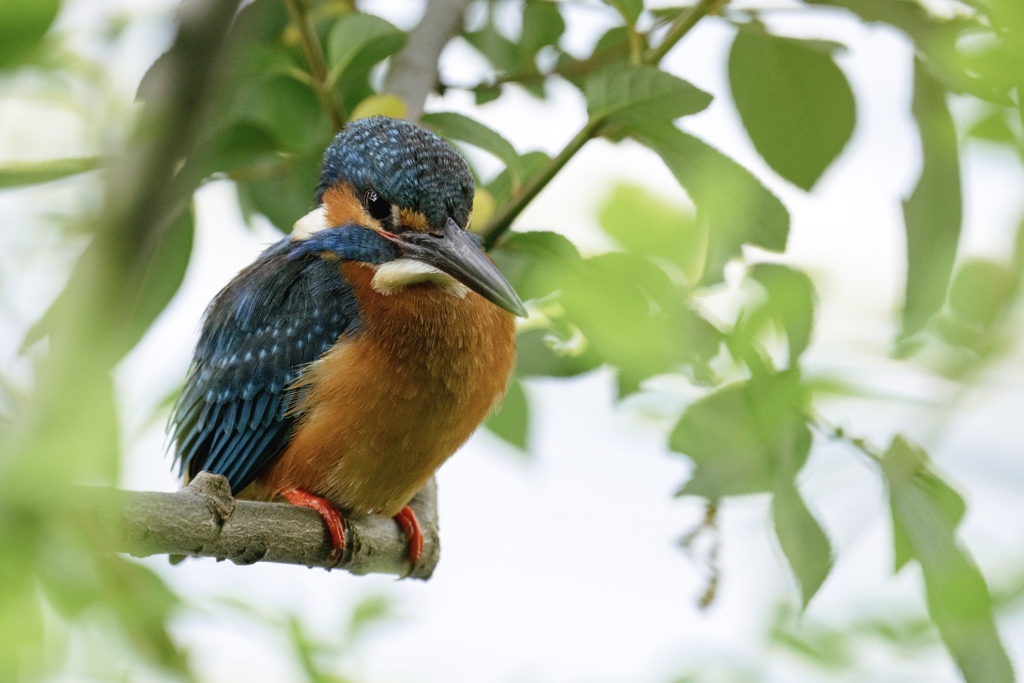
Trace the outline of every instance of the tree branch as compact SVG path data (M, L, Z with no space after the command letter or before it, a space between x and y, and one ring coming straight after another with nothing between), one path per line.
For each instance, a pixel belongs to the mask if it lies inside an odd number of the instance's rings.
M384 91L397 95L407 104L407 120L417 122L421 118L426 98L437 82L439 57L445 46L461 27L463 15L471 0L428 0L423 19L408 35L408 41L404 49L395 57L385 82Z
M288 13L300 36L300 42L310 70L310 74L322 107L329 117L332 127L336 131L340 131L347 117L343 107L334 94L328 71L325 55L305 6L302 0L284 0Z
M211 557L244 565L261 561L330 568L331 542L321 517L312 510L287 504L234 500L225 477L202 472L185 489L172 493L150 492L123 492L123 505L114 508L120 516L120 543L112 549L139 557L161 554ZM359 575L374 573L403 575L408 571L407 540L392 520L381 516L346 521L346 547L338 568ZM433 478L410 503L420 522L425 538L424 553L411 577L423 580L430 579L440 555L435 482Z
M571 140L563 150L540 169L523 188L509 199L481 231L485 246L492 247L527 205L587 141L601 134L604 122L604 117L591 117L580 132ZM700 0L697 4L674 22L660 45L644 54L642 64L652 66L657 65L673 46L679 42L697 23L700 19L722 8L730 0Z

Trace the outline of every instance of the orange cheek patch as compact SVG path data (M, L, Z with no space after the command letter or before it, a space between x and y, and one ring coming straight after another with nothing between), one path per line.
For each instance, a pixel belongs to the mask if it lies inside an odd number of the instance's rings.
M362 204L356 195L353 187L347 183L341 183L331 187L323 194L323 201L326 211L327 226L333 227L348 224L358 224L365 225L371 221L364 211Z
M408 228L421 232L425 232L428 228L428 223L426 217L422 214L414 210L400 207L399 212L400 223Z

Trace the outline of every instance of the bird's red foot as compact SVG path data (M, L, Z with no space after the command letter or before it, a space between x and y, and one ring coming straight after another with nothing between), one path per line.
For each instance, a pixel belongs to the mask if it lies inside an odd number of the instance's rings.
M412 574L422 556L424 548L424 538L417 518L414 512L409 506L405 506L398 514L393 517L403 533L408 539L408 558L410 566L407 576Z
M345 525L344 520L340 513L325 499L299 489L291 489L280 493L293 505L305 507L312 509L320 514L326 525L332 541L331 566L335 566L341 561L345 546Z

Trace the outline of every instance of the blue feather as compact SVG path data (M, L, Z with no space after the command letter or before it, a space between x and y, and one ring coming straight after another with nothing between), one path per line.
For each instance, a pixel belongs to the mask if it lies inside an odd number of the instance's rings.
M172 436L182 471L194 474L202 469L227 476L235 493L251 483L283 450L297 416L287 416L292 384L312 362L340 341L359 333L358 305L334 262L319 257L326 250L348 259L378 261L396 257L397 249L372 231L351 226L319 232L315 250L288 238L269 248L218 295L207 312L190 373L172 419Z

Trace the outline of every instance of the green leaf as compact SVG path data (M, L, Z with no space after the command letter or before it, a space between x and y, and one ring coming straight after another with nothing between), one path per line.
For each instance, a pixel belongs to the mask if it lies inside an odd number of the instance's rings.
M903 204L907 245L907 272L906 293L901 336L905 338L920 330L941 307L946 295L956 255L962 220L962 206L957 134L945 100L945 90L923 67L920 61L915 61L915 80L913 110L920 132L923 159L921 175L913 192Z
M764 287L767 294L767 300L764 305L767 313L782 326L787 335L790 367L795 367L800 356L810 343L814 317L815 293L813 284L805 273L779 264L760 263L751 268L750 277Z
M816 622L792 609L788 604L784 603L779 606L769 637L772 644L782 646L824 668L834 671L849 671L857 659L854 640L844 629L835 628Z
M989 113L976 121L968 130L968 135L977 139L1002 144L1011 144L1015 142L1015 137L1009 125L1007 110L1003 108L992 108Z
M528 451L527 441L529 429L529 408L527 398L519 379L514 379L510 384L500 409L488 418L485 424L488 430L524 453Z
M124 633L133 643L135 649L151 661L169 670L186 671L185 657L172 641L167 631L172 611L179 601L160 577L149 568L111 554L100 562L107 584L104 592L112 604L121 623Z
M703 281L710 284L721 280L723 267L730 259L741 256L741 244L750 244L774 251L784 251L789 229L790 217L784 205L746 169L702 141L667 124L644 124L633 126L629 135L657 153L697 205L699 219L703 215L709 222L709 242Z
M520 377L546 376L551 377L572 377L591 371L601 366L602 360L586 343L581 335L559 335L554 329L538 328L519 333L517 340L516 375Z
M606 0L608 4L612 5L621 15L628 25L634 25L643 9L643 0Z
M894 481L902 485L908 482L927 496L931 501L945 528L952 535L966 511L966 507L961 496L935 472L930 460L924 451L898 437L890 448L891 459L885 472L890 480L890 487L895 486ZM894 572L899 571L907 562L915 557L911 533L904 525L903 519L897 514L894 506L893 511L894 543Z
M609 64L629 57L629 32L626 26L615 26L610 29L597 40L588 60L597 61Z
M915 0L806 0L809 4L830 6L845 9L855 14L867 23L884 23L901 30L913 41L918 55L924 60L924 64L933 76L940 79L955 89L970 89L977 79L965 72L956 45L962 34L969 31L976 32L982 28L975 19L967 18L964 13L951 19L942 18L933 13L923 4ZM983 96L991 96L990 92Z
M506 202L517 189L521 183L517 180L511 169L506 168L486 187L495 199L498 206ZM520 172L524 174L521 182L525 182L551 159L546 153L538 151L524 153L520 158L519 164Z
M132 297L118 302L121 312L122 329L118 330L116 351L119 357L134 347L151 324L170 301L181 285L191 254L195 226L193 210L190 206L175 218L154 250L140 281L135 284ZM60 319L68 315L84 282L88 282L96 270L104 266L98 262L99 254L95 245L90 245L79 259L65 288L43 315L26 333L23 346L28 346L52 333Z
M685 307L682 295L662 270L646 259L629 254L609 253L585 260L574 271L566 274L558 301L565 310L565 319L581 331L587 342L600 357L620 372L620 386L635 391L643 379L675 370L688 359L688 340L682 335L683 327L676 321Z
M0 189L38 184L60 179L80 173L100 168L105 162L104 157L82 157L26 162L12 161L0 163Z
M26 59L37 46L53 22L60 7L60 0L4 0L0 5L0 68L12 66Z
M775 530L780 544L799 583L805 608L827 577L833 565L832 549L828 538L815 518L810 512L791 479L787 478L778 483L773 497L772 508Z
M348 74L362 74L381 61L402 49L406 40L406 34L387 21L376 16L355 12L341 15L332 27L326 41L326 55L330 71L328 81L332 84L343 81Z
M279 41L282 33L290 23L290 17L285 5L279 0L255 0L246 4L238 11L230 31L230 35L233 40L248 40L257 43L268 43Z
M729 496L774 491L777 487L777 471L796 474L801 469L810 451L811 435L804 421L803 413L806 396L796 373L787 371L776 375L761 376L728 386L708 395L689 406L673 430L669 443L670 448L687 456L695 463L694 475L676 495L696 495L714 499Z
M280 161L276 137L265 126L255 123L243 121L231 124L210 141L206 163L209 168L207 175L217 172L226 172L238 181L257 176L264 172L271 172Z
M950 288L949 297L950 311L961 320L987 330L1007 308L1014 288L1014 275L1002 264L984 259L968 259L959 268Z
M452 112L438 112L423 115L421 121L437 134L449 139L464 142L479 148L493 155L503 162L515 176L515 181L521 183L528 172L515 148L499 133L479 122L467 116Z
M189 205L174 220L171 226L162 237L140 280L136 284L138 294L134 300L125 303L131 325L129 339L133 345L141 337L178 291L182 282L190 260L195 232L195 221L194 206Z
M477 106L481 106L490 102L497 100L502 94L502 87L499 85L480 85L475 88L475 102Z
M613 128L642 121L670 121L680 117L700 112L710 104L713 96L683 80L654 67L616 64L593 75L586 81L584 89L588 105L588 114L593 118L604 118L606 126Z
M707 237L701 223L697 222L693 210L679 209L639 186L628 184L618 184L599 209L598 220L602 229L628 250L643 256L666 260L677 266L684 274L689 282L699 281L702 270Z
M362 599L355 607L350 618L348 632L350 638L357 638L365 634L369 628L394 618L395 614L395 607L393 599L385 594L375 594Z
M295 222L312 209L314 190L319 182L321 159L320 153L312 153L305 155L290 155L280 156L272 174L241 178L237 186L241 205L247 217L257 213L264 214L281 232L290 233Z
M519 69L524 72L536 72L537 68L535 61L537 53L546 46L557 46L558 42L565 30L566 26L557 3L543 1L539 2L534 1L525 3L523 8L521 37L519 41L520 58Z
M957 495L958 506L951 510L950 488L932 474L931 481L942 483L938 488L926 483L929 464L928 456L919 448L898 436L881 462L888 484L894 522L900 524L913 554L919 560L924 578L929 612L945 643L968 683L1011 683L1014 679L1013 667L1000 641L991 610L991 599L984 577L954 536L956 521L962 513L962 503Z
M728 65L729 79L733 98L745 127L756 149L770 166L783 177L805 190L810 190L822 174L847 144L855 127L856 111L853 93L844 75L828 53L805 41L772 36L757 25L738 31L732 45Z
M494 262L524 300L538 299L549 295L562 286L565 274L578 266L580 258L575 246L563 236L552 232L536 231L524 233L513 233L499 245L490 252Z
M331 139L332 133L329 122L315 93L306 85L287 75L271 74L247 85L237 98L227 116L230 120L249 123L260 126L273 134L281 151L304 153L321 152Z
M483 28L477 31L463 33L466 40L486 58L490 61L497 71L502 74L513 74L521 63L520 50L518 45L501 34L495 27L493 23L489 23Z

